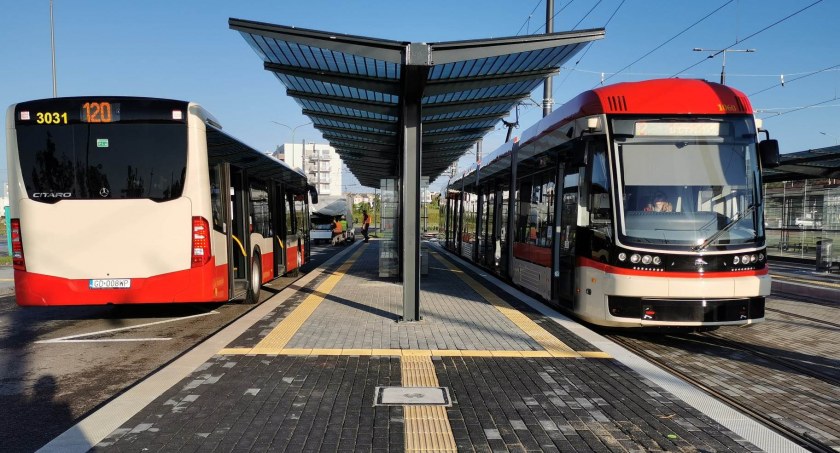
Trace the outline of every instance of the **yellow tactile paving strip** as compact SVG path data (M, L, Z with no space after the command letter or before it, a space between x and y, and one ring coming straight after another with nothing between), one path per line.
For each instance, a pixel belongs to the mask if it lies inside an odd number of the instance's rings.
M404 406L404 426L405 452L426 452L430 451L443 452L455 452L457 448L448 418L445 407L441 406ZM430 355L407 353L401 357L402 387L438 387L439 383L436 377L435 368Z
M475 291L496 308L514 324L540 344L551 357L588 357L609 358L608 354L601 352L580 352L574 350L541 327L525 315L514 308L487 288L476 281L458 268L451 261L436 253L432 254L451 271L457 275Z
M332 274L289 315L282 321L264 338L252 349L247 353L254 354L278 354L278 351L283 349L303 324L311 315L363 252L363 248L355 253Z

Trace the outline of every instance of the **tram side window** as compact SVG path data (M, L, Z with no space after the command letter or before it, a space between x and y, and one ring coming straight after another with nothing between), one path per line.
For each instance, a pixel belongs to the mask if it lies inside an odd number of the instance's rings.
M608 165L605 152L601 149L593 152L592 157L592 161L589 192L589 201L590 221L593 226L602 226L611 222L610 195L610 185Z
M223 204L221 184L221 165L215 165L210 167L209 176L211 198L212 220L213 226L215 230L225 233L225 224Z
M249 183L250 207L252 220L253 232L261 235L265 237L273 237L271 225L271 216L268 199L268 191L266 185L262 182L251 179Z
M521 196L528 198L519 200L516 235L515 242L532 244L541 247L550 248L553 241L555 202L555 193L554 170L534 175L520 181L519 192Z
M462 233L462 241L471 243L475 241L476 225L477 197L475 194L464 192L464 225Z

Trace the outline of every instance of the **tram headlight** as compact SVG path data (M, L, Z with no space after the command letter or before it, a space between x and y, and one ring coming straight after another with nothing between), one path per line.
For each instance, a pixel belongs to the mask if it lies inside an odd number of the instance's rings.
M624 252L622 252L618 254L618 260L623 262L624 261L627 259L627 254Z
M738 265L740 262L740 257L736 255L733 259L733 265Z
M758 256L758 260L763 262L765 259L765 255L762 253L761 252Z
M642 258L642 263L646 265L650 264L652 261L652 257L649 255L644 255Z
M633 253L635 254L631 255L630 260L633 264L636 264L640 262L641 260L641 256L638 254Z
M743 255L741 258L741 262L744 264L749 264L750 260L750 259L749 255Z
M750 263L755 263L757 260L757 256L755 255L751 255L750 258Z
M654 256L652 261L654 265L660 265L662 262L661 258L658 256Z

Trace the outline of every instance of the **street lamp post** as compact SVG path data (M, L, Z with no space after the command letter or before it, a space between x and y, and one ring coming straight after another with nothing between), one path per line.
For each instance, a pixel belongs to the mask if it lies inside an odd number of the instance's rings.
M752 53L756 51L756 49L713 49L693 48L692 50L696 52L711 52L713 53L707 57L712 58L718 54L723 54L722 61L722 66L720 82L723 85L725 85L725 76L726 54L728 52L737 52Z
M291 166L294 167L294 153L295 143L294 139L296 131L300 127L313 124L314 123L310 122L304 123L293 127L286 125L286 124L271 120L272 123L288 128L291 132L292 155L292 159ZM303 168L305 164L302 156L302 163L301 168ZM306 151L304 150L301 152L303 153Z

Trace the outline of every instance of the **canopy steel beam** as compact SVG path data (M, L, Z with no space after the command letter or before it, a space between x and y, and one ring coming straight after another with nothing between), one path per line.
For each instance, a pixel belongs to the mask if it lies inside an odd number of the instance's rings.
M580 46L591 41L603 39L605 33L604 29L589 29L579 31L561 32L546 34L482 40L472 40L430 44L432 55L432 63L435 65L500 56L550 48L578 44L570 53L576 52Z
M492 127L487 127L471 129L466 129L449 132L426 133L423 138L425 143L433 142L440 140L445 140L451 138L455 138L467 136L478 135L479 138L495 128L491 126Z
M407 43L403 42L326 32L278 25L240 19L230 18L229 23L230 28L244 34L254 34L306 45L311 47L327 49L337 52L400 64L403 60L403 55Z
M394 161L398 155L396 152L390 153L381 153L368 150L354 148L340 147L336 147L337 152L341 155L356 156L369 156L373 159L376 159Z
M307 109L303 109L301 113L312 118L320 118L328 120L377 129L381 129L395 134L398 129L398 125L396 121L391 121L378 119L364 118L356 116L345 115L322 112Z
M393 149L397 149L397 144L389 144L378 141L367 139L360 137L349 137L342 133L335 133L327 131L327 132L322 133L323 138L331 142L335 141L340 142L357 143L366 146L370 145L372 149L388 150Z
M369 132L348 128L328 126L319 126L321 125L315 127L320 131L341 133L377 141L384 144L397 144L397 134L378 134L374 132Z
M333 140L329 140L330 144L337 148L343 148L361 150L368 150L374 152L385 152L397 155L399 149L395 146L354 141L346 139L335 139Z
M557 68L549 68L540 70L528 71L510 74L497 74L480 77L472 77L452 79L438 79L429 81L426 89L424 93L424 97L428 97L442 94L493 87L516 83L524 81L535 80L539 80L558 73Z
M287 95L294 98L313 102L317 102L360 111L364 111L376 114L387 115L396 118L399 114L398 104L371 101L341 97L317 94L293 90L287 90Z
M490 120L497 120L507 115L507 112L499 114L490 114L461 117L450 119L441 119L423 122L425 132L464 125L467 125Z
M463 101L459 101L443 103L425 104L422 112L427 116L457 112L467 110L471 110L484 107L502 105L510 105L511 107L523 99L527 98L528 94L518 95L507 96L488 99L480 99Z
M268 62L264 62L264 68L269 71L295 77L336 85L354 88L367 91L383 93L398 96L400 95L399 82L395 79L389 79L369 77L358 75L320 70L315 70L291 66Z

